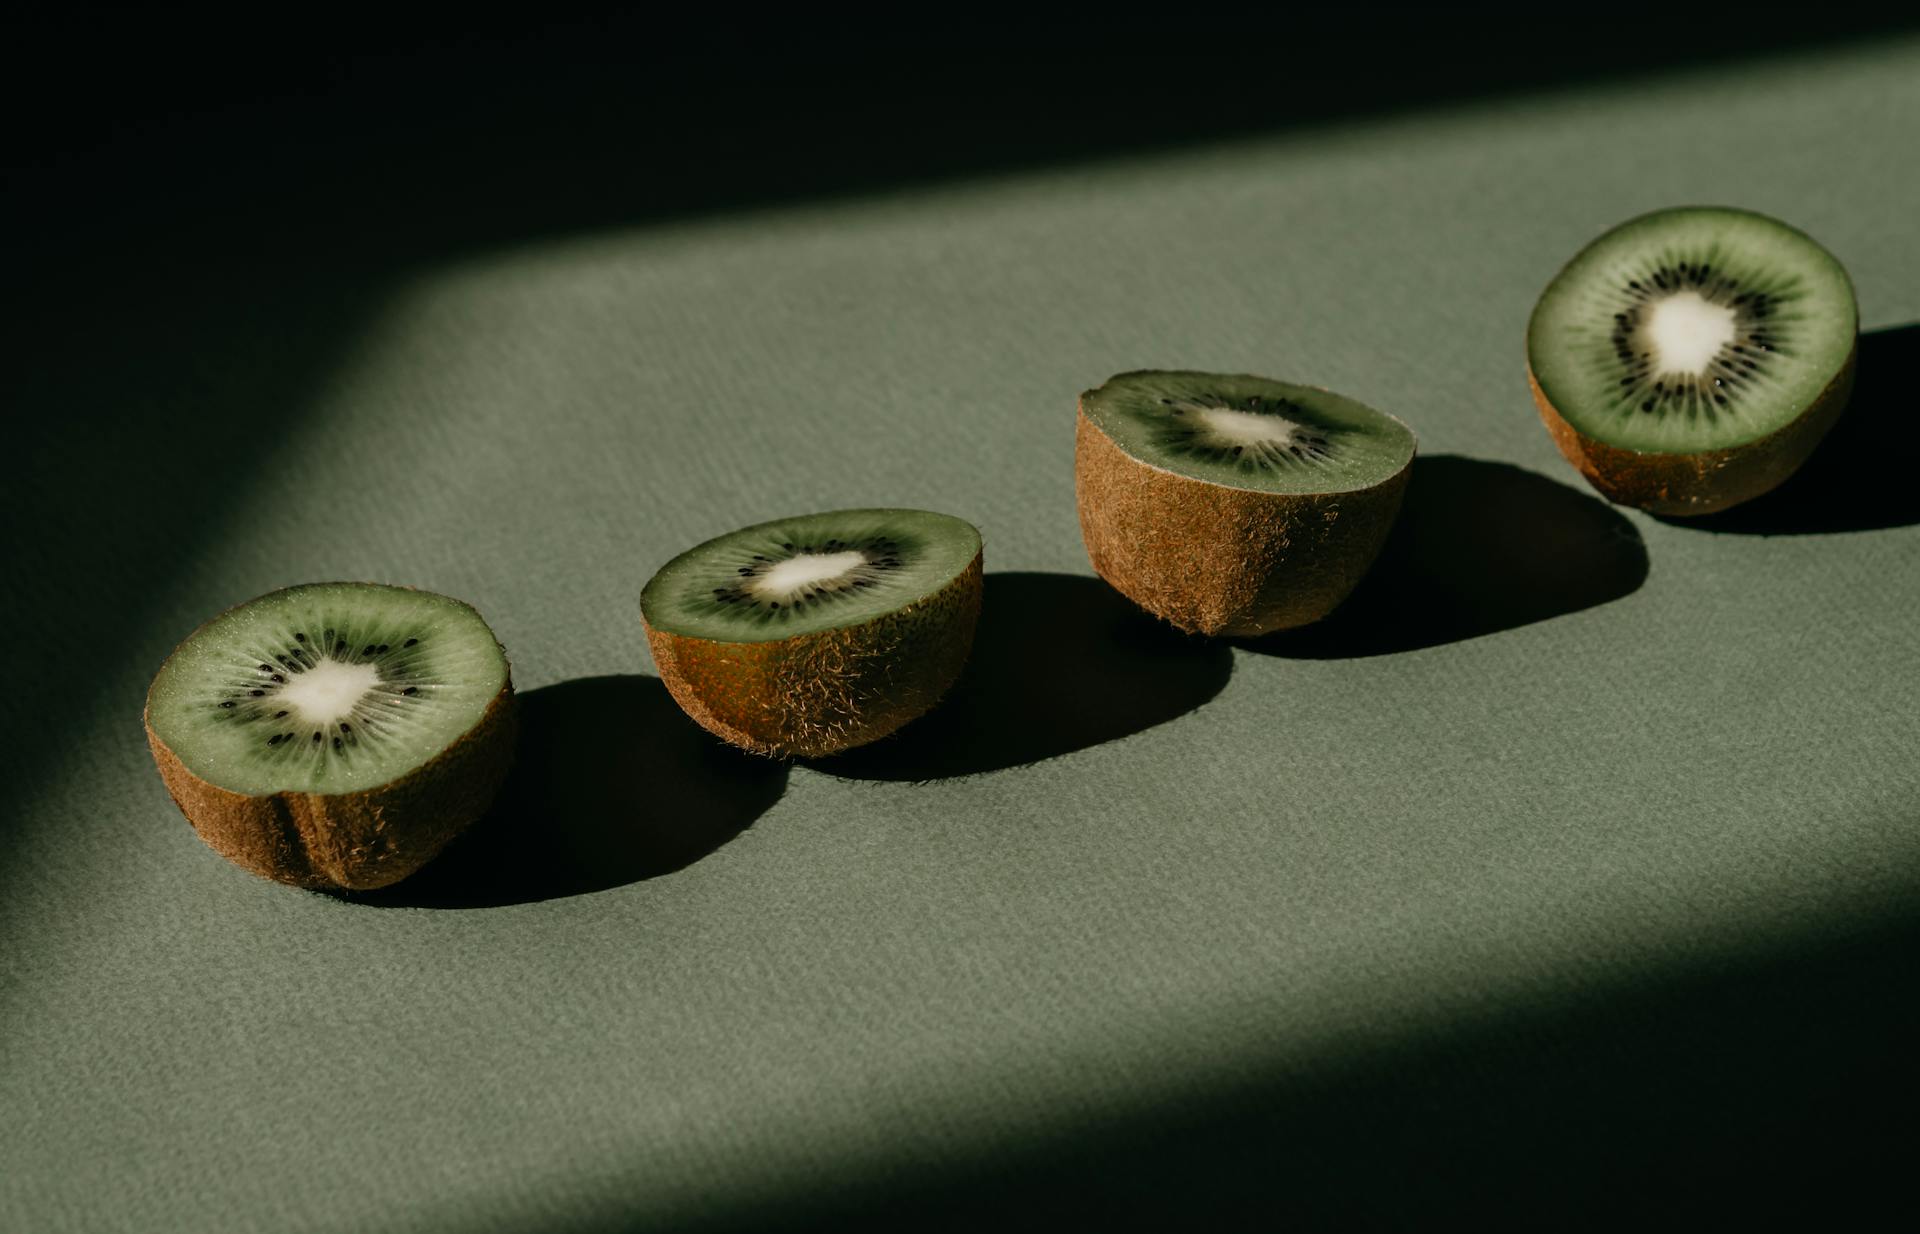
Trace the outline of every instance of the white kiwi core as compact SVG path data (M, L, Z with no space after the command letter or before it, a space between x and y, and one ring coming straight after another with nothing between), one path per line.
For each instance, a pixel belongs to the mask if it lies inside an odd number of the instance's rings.
M1181 409L1197 418L1202 425L1207 444L1224 447L1270 445L1285 449L1295 444L1297 439L1308 434L1305 427L1280 415L1255 413L1223 408L1190 405Z
M300 718L309 723L326 726L351 716L355 708L380 682L379 670L374 663L346 663L329 657L321 659L311 669L293 676L279 692L277 699L283 707L297 712Z
M1645 338L1650 342L1656 374L1703 375L1722 349L1735 340L1737 315L1732 307L1711 302L1688 289L1658 301L1651 307L1645 328Z
M777 563L753 579L749 585L755 593L768 600L783 600L817 584L839 580L867 562L867 555L856 550L831 553L802 554Z

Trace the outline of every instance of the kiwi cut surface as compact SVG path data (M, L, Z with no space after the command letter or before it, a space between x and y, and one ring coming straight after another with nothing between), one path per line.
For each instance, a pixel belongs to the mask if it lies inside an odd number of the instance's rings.
M206 843L238 865L278 881L315 888L369 889L395 883L423 865L489 805L512 760L514 732L510 671L504 652L477 611L455 599L402 587L364 583L296 585L230 609L199 628L170 655L150 686L145 715L149 744L171 795Z
M980 606L982 542L975 526L948 515L910 509L854 509L795 517L751 526L698 545L670 561L644 586L641 614L657 667L674 699L696 722L733 745L774 757L821 756L877 740L931 708L956 680L969 652Z
M1076 493L1083 536L1095 571L1122 594L1183 630L1208 635L1254 636L1313 622L1327 615L1349 594L1379 553L1401 504L1416 444L1412 431L1399 420L1329 391L1255 376L1176 371L1142 371L1119 375L1080 397L1076 442Z
M1550 283L1533 311L1527 337L1530 384L1538 410L1561 450L1601 493L1613 500L1669 515L1708 514L1750 499L1775 487L1799 467L1838 417L1852 388L1859 318L1852 283L1839 261L1804 233L1764 215L1731 208L1688 207L1658 211L1620 224L1584 248Z

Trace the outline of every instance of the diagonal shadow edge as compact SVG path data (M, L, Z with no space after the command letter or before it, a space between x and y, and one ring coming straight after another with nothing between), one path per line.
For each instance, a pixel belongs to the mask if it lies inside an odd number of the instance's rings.
M746 1200L691 1227L704 1230L1072 1228L1176 1228L1249 1216L1366 1228L1537 1223L1544 1214L1585 1229L1687 1213L1714 1217L1880 1211L1905 1199L1905 1142L1882 1129L1904 1125L1920 1084L1920 1059L1909 1046L1920 1025L1920 990L1900 979L1920 935L1912 893L1886 902L1854 904L1845 920L1612 972L1606 980L1558 982L1441 1026L1377 1026L1327 1058L1303 1067L1245 1059L1232 1080L1152 1104L1101 1112L1097 1102L1058 1131L1004 1134L963 1151L900 1151L768 1203Z
M1277 133L1341 121L1610 83L1645 83L1730 62L1784 66L1811 52L1873 48L1920 28L1911 16L1823 13L1782 28L1670 13L1665 40L1602 24L1552 57L1513 56L1503 22L1478 28L1453 13L1403 13L1383 40L1376 22L1352 13L1289 14L1191 25L1118 18L1090 31L1084 22L1032 20L1013 43L997 32L948 29L937 42L891 28L827 35L804 23L781 38L708 47L698 21L664 25L657 15L480 23L452 42L439 22L391 22L383 40L355 39L350 53L307 30L265 66L171 23L103 48L92 26L44 32L45 50L10 76L33 105L8 110L37 119L14 134L18 157L40 170L50 196L15 194L8 203L40 232L46 220L81 219L136 190L152 208L176 182L240 206L262 190L302 192L327 219L353 219L358 196L303 170L341 159L410 190L378 194L389 226L369 237L385 255L440 260L507 242L803 200L821 201ZM1290 59L1287 91L1088 91L1061 65L1099 59L1111 74L1157 74L1169 60L1204 61L1234 35L1313 47L1316 54ZM38 71L65 77L61 56L83 62L104 85L91 113L77 97L67 126L40 104ZM579 160L567 142L627 149L644 135L648 158ZM487 152L516 161L520 174L476 178L471 159ZM498 204L476 212L474 202L512 202L510 234L502 234ZM979 86L983 55L1002 66L989 90ZM1368 90L1350 89L1354 61L1370 65ZM128 112L175 119L130 128ZM674 125L636 125L632 118L665 115ZM698 112L675 105L698 93ZM95 156L69 167L76 149ZM724 77L727 91L699 89Z

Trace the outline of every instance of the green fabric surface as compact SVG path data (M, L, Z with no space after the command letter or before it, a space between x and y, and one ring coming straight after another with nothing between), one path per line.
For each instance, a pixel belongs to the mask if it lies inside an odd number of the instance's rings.
M1919 358L1920 44L1896 44L846 199L543 239L417 266L397 280L271 286L209 274L177 301L162 272L118 271L126 299L84 305L10 381L15 410L45 420L112 402L114 438L38 445L8 499L17 581L0 915L0 1229L594 1231L698 1221L766 1226L873 1209L985 1219L1259 1189L1327 1210L1423 1211L1468 1149L1498 1155L1559 1137L1595 1163L1562 1194L1606 1193L1606 1144L1579 1138L1599 1108L1650 1144L1827 1067L1832 1090L1870 1095L1884 1015L1836 1037L1809 1016L1912 981L1907 938L1920 868L1919 529L1877 439L1913 402L1882 366ZM289 583L342 578L412 583L474 603L506 646L527 705L529 746L506 806L412 887L354 903L259 882L204 849L169 802L140 735L141 696L171 646L225 606ZM1522 337L1534 298L1565 259L1611 224L1654 207L1692 201L1739 203L1804 227L1850 268L1867 330L1848 458L1819 491L1702 528L1602 508L1553 448L1527 398ZM1332 388L1409 421L1421 438L1404 530L1382 574L1328 630L1235 648L1191 644L1136 622L1089 578L1072 504L1073 400L1114 372L1151 367L1261 373ZM694 733L654 680L636 604L648 574L686 547L744 523L854 504L945 510L983 529L988 579L980 648L962 697L890 746L838 765L750 763ZM132 494L149 514L101 528L85 512L97 493ZM1386 1172L1362 1192L1336 1192L1372 1159Z

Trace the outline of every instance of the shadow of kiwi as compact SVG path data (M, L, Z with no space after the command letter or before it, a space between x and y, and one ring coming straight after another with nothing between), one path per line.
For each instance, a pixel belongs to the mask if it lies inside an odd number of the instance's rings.
M1335 659L1391 654L1466 640L1601 605L1631 594L1645 581L1650 563L1635 525L1599 498L1513 465L1442 454L1415 460L1404 507L1378 560L1347 601L1327 619L1308 627L1237 643L1246 651L1292 658Z
M1144 731L1200 707L1220 692L1232 672L1231 653L1224 645L1188 637L1151 618L1096 578L1049 573L1005 572L985 576L982 613L969 661L960 681L935 710L876 744L807 763L818 771L845 778L899 781L922 781L982 773L1033 763Z
M541 901L602 891L671 873L699 861L746 829L782 796L788 771L784 764L739 752L710 737L682 714L659 679L647 676L579 678L520 695L521 747L514 768L493 809L423 870L396 886L348 897L352 902L384 907L483 908Z
M1858 346L1856 385L1847 408L1806 463L1776 490L1719 514L1695 518L1661 517L1668 524L1722 533L1769 535L1826 534L1910 526L1920 522L1920 482L1916 482L1916 451L1920 451L1920 403L1905 386L1906 374L1920 363L1920 322L1862 333Z

